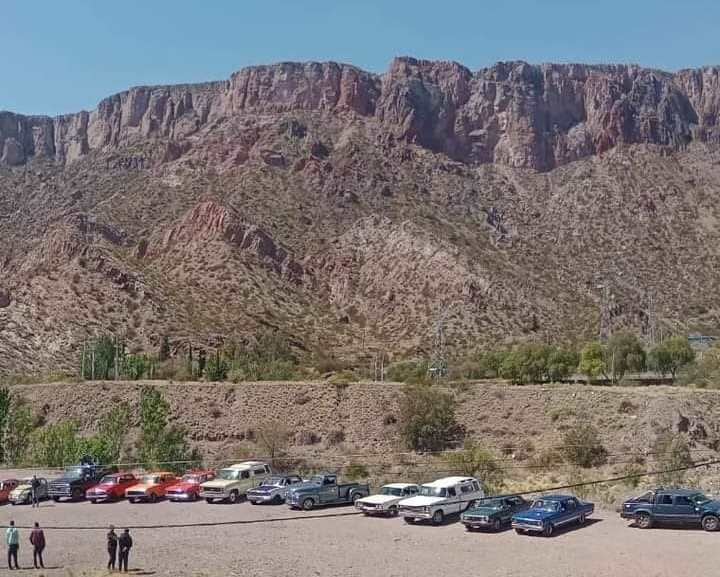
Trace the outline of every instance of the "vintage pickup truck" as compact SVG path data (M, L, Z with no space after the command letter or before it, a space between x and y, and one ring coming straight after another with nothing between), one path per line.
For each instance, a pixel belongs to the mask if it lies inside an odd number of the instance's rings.
M131 486L126 490L125 495L130 503L148 502L154 503L165 496L165 492L168 487L177 483L178 479L173 472L154 472L146 474L139 478L137 483Z
M196 501L199 497L201 484L214 479L216 473L212 470L199 470L186 472L180 480L167 488L165 494L167 499L173 502L186 501Z
M205 482L200 485L200 497L205 499L207 503L212 503L217 501L234 503L238 503L246 494L248 490L259 485L272 474L270 466L264 462L252 461L247 461L232 465L219 471L214 479Z
M12 505L25 504L30 504L32 500L31 486L32 478L22 480L12 491L11 489L8 499ZM38 500L44 500L48 499L48 483L47 479L38 477L38 481L40 482L38 489Z
M58 503L61 499L78 500L84 499L86 491L98 484L105 475L117 472L117 468L113 467L104 467L97 465L90 465L82 464L66 468L61 478L53 479L49 484L49 496Z
M484 497L484 492L478 480L471 477L454 476L439 479L430 483L421 485L417 495L403 500L398 504L399 514L403 516L405 522L411 524L417 521L431 520L433 525L440 525L446 516L459 514L466 510L472 502Z
M634 520L637 526L644 529L663 524L680 524L700 526L707 531L716 531L720 529L720 501L712 500L697 490L677 489L666 490L662 489L657 489L623 503L620 513L622 518Z
M556 529L574 523L581 525L585 524L586 519L594 512L594 504L580 501L575 496L559 495L547 495L534 500L529 509L515 514L512 518L511 524L518 534L527 533L542 533L545 537L550 537Z
M329 474L312 476L307 482L301 483L290 488L287 494L286 501L290 508L309 510L319 506L348 503L354 504L358 499L369 495L369 485L356 483L337 484L337 475Z
M256 505L263 503L268 503L281 504L285 502L287 493L290 487L296 486L304 481L297 475L274 475L262 481L259 486L249 490L246 493L246 498L251 504Z
M513 515L519 512L526 510L531 504L519 496L512 496L510 497L505 497L482 499L472 504L461 516L461 523L463 523L468 531L479 529L490 529L494 531L499 531L510 523Z
M373 515L396 516L399 510L398 505L401 500L411 497L417 494L419 490L418 485L405 483L395 483L383 486L377 494L360 499L356 501L355 507L361 511L366 515Z

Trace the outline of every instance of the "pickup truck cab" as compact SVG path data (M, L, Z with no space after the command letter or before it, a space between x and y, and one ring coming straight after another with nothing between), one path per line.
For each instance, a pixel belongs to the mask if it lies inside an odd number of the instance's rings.
M634 520L636 525L640 528L647 529L655 525L668 524L676 524L693 525L701 527L707 531L716 531L720 529L720 501L712 500L699 491L684 489L656 489L623 503L620 514L622 518Z
M189 471L176 483L170 486L166 490L166 498L173 502L184 501L196 501L199 497L201 484L211 480L215 477L215 472L207 470L205 471Z
M216 501L236 503L246 494L248 490L259 485L272 474L270 466L266 463L254 461L248 461L232 465L227 468L221 469L213 480L205 482L200 485L200 497L205 499L208 504Z
M167 487L177 483L177 477L172 472L155 472L144 475L138 479L139 482L127 489L125 494L130 503L147 502L155 502L164 497Z
M527 510L517 513L513 515L511 524L518 534L527 533L542 533L545 537L550 537L556 529L574 523L584 525L586 520L594 511L594 504L580 501L575 496L557 495L549 495L535 499Z
M21 482L17 479L5 479L0 481L0 503L8 502L10 492L17 487Z
M474 503L461 515L461 521L468 531L480 529L491 529L496 532L501 530L505 526L510 524L513 515L519 512L524 511L530 506L530 503L521 497L517 496L510 497L490 498L481 500Z
M29 478L22 481L14 489L10 491L8 499L12 505L25 504L30 504L32 499L31 494L31 486L32 478ZM39 484L38 491L38 500L44 500L48 499L48 483L47 479L38 477Z
M290 475L278 476L274 475L264 480L258 487L247 491L246 498L254 505L262 503L271 503L280 504L285 502L287 493L290 488L303 482L302 478L297 475Z
M305 510L310 510L318 506L341 504L353 504L359 499L369 495L369 484L354 483L337 484L337 476L333 474L322 474L313 476L307 481L291 487L288 492L286 502L293 509L301 508Z
M401 500L398 505L400 514L408 524L418 521L429 520L435 525L441 524L446 516L461 513L473 502L484 497L484 492L478 480L471 477L454 476L439 479L430 483L421 485L416 496Z
M100 502L107 502L124 498L126 490L139 482L133 473L114 473L105 476L101 479L99 484L87 490L85 495L87 500L94 504Z
M86 491L98 484L105 475L118 471L113 467L109 468L96 465L89 465L81 464L66 468L62 476L51 481L48 490L49 496L56 502L66 499L75 501L84 499Z
M417 494L419 490L419 486L415 484L401 483L395 483L382 486L379 493L357 500L354 506L366 515L374 515L397 516L399 510L398 506L399 502Z

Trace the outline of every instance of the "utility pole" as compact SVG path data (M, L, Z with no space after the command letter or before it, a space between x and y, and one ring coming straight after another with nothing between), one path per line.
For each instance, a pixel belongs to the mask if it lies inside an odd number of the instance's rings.
M445 323L452 308L448 307L441 311L434 325L433 346L433 352L431 364L429 371L436 380L446 376L448 371L448 367L446 351Z
M612 324L611 299L614 297L611 294L609 285L606 283L597 285L597 289L602 289L600 312L599 341L605 342L610 338L612 331Z

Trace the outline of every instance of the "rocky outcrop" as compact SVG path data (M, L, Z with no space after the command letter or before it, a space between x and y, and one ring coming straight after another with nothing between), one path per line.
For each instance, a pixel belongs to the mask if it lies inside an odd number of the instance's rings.
M176 245L187 246L193 243L221 240L242 251L253 254L268 268L292 282L300 282L303 275L303 268L285 249L277 244L267 233L257 226L243 223L233 211L213 201L207 201L199 204L187 213L179 223L153 238L147 247L143 247L142 256L151 258L169 250Z
M144 138L183 139L226 118L244 114L275 114L295 111L347 112L372 119L393 137L439 152L466 163L494 163L545 170L625 144L644 143L678 148L694 140L720 142L720 68L689 70L672 74L633 66L531 65L524 62L507 62L474 72L456 63L397 58L385 75L378 76L347 65L332 63L285 63L247 68L233 75L229 81L179 86L137 87L103 100L94 111L52 118L0 113L0 164L19 165L35 157L50 157L62 162L72 161L94 150L108 150Z

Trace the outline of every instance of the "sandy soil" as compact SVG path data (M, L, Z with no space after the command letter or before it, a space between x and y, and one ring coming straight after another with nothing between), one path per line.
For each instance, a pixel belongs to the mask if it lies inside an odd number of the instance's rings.
M558 533L552 538L520 536L509 530L498 534L469 533L454 519L440 527L407 525L400 519L367 518L354 514L351 507L332 508L309 513L290 510L284 506L223 505L159 503L153 505L62 503L44 502L38 511L26 506L0 506L0 525L12 518L23 527L37 520L45 527L58 526L175 524L242 520L263 522L222 526L132 530L135 542L130 564L136 575L189 576L323 576L382 577L433 575L473 576L631 577L692 577L716 574L720 561L719 535L696 530L670 529L638 530L609 511L599 511L587 526ZM46 565L53 567L42 574L52 576L105 574L105 530L47 530ZM29 531L23 528L20 560L24 567L31 565L31 550L26 542Z

